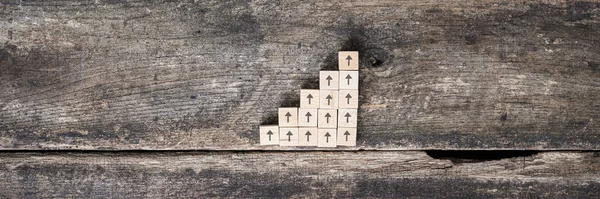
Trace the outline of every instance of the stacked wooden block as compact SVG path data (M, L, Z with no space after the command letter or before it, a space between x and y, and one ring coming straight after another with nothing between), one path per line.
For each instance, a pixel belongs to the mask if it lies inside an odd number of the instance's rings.
M301 89L300 100L300 107L287 107L279 108L279 125L268 125L260 127L260 139L261 145L301 146L333 147L342 146L356 146L358 102L358 87L359 83L358 62L358 51L339 51L338 58L339 71L320 71L319 89Z

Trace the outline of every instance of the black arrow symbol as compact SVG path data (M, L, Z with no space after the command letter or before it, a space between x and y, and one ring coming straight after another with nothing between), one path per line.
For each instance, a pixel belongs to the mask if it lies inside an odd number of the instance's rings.
M344 97L347 98L347 104L349 104L350 98L351 98L353 97L349 94L348 94Z
M351 62L352 58L349 54L348 57L345 59L348 60L348 67L350 64L350 60Z
M329 75L326 79L328 82L328 86L330 86L330 81L334 79L330 76Z
M288 142L291 142L291 136L294 135L290 132L292 131L288 131L288 133L286 134L288 137Z
M343 134L347 137L345 137L346 141L348 141L348 136L351 134L347 131Z
M348 113L346 113L344 117L346 117L347 121L348 124L349 121L349 117L350 117L352 116Z
M271 135L273 135L273 133L270 129L267 133L267 134L269 137L269 141L271 141Z
M351 84L350 83L350 81L352 78L349 74L344 78L347 79L347 85Z
M289 123L289 117L293 116L289 113L291 112L287 112L287 114L285 115L287 118L287 123Z
M327 119L327 123L329 123L329 119L331 116L328 112L325 116Z
M326 98L328 101L328 105L330 105L330 101L332 98L331 94L330 96L329 94Z
M313 97L310 93L307 97L308 99L308 103L311 104L311 100Z
M331 135L327 132L324 136L326 137L326 143L328 143L328 139Z
M307 114L305 115L307 118L307 122L310 122L309 118L311 117L309 116L313 116L309 113L311 112L307 112Z
M307 142L309 142L309 136L313 135L311 134L308 130L305 134L307 138Z

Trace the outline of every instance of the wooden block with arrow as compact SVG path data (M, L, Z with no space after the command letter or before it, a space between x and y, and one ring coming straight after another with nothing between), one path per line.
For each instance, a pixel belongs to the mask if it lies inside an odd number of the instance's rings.
M359 86L359 72L357 71L340 71L339 81L339 86L340 90L344 89L349 90L358 90Z
M338 127L357 127L357 109L339 109L338 112Z
M337 109L318 109L318 127L321 128L337 128L337 118L338 120L337 113Z
M319 80L320 90L338 90L339 88L339 71L320 71L320 78Z
M317 110L316 108L312 109L313 108L299 108L298 110L299 114L298 119L298 126L303 127L317 127Z
M357 128L339 127L341 128L338 128L337 143L335 144L342 146L356 146Z
M317 142L318 138L317 134L318 132L318 128L316 127L300 127L299 130L299 134L298 146L317 146Z
M339 96L338 95L339 91L327 90L320 90L319 98L320 107L318 108L327 109L337 109L338 107L339 100L338 99Z
M337 146L336 141L337 143L337 129L335 128L319 128L318 131L317 147L335 147Z
M317 89L301 89L300 93L300 108L319 108L320 104L319 103L320 98L319 97L320 91Z
M339 51L338 56L338 62L339 70L342 71L357 71L359 68L359 56L358 51Z
M279 127L276 125L262 125L259 130L260 136L260 145L279 145Z
M280 128L279 135L279 142L280 146L298 146L298 139L299 137L298 128L294 128L284 127L285 128Z
M340 89L338 99L339 97L338 106L340 108L346 108L357 109L359 105L358 102L358 98L359 98L358 94L358 90L341 90Z
M279 114L279 126L282 127L297 127L298 125L298 108L294 108L279 108L278 112Z

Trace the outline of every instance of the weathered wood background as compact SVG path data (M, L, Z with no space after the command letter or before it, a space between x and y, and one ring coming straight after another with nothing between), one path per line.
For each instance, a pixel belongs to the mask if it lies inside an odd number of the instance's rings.
M336 68L336 53L340 50L358 50L361 54L360 118L358 148L377 149L600 149L600 10L598 2L572 1L367 1L265 1L1 1L0 10L0 147L4 149L277 149L258 146L258 125L276 123L276 107L298 104L299 89L315 87L319 70Z
M372 198L596 198L600 193L600 36L600 2L548 0L528 1L413 0L397 1L262 0L256 1L137 1L102 0L39 1L0 0L0 165L0 198L198 198L215 197L320 198L343 197ZM358 146L326 150L354 150L325 152L318 148L259 146L258 125L277 123L277 106L298 106L300 88L316 88L319 70L336 69L338 50L359 50L361 57L361 74ZM476 158L436 155L427 149L446 150L491 150ZM499 149L510 150L519 149L534 150L508 157Z
M48 154L44 153L0 154L0 185L2 198L109 198L157 198L161 197L190 198L224 197L245 198L344 198L348 197L365 198L578 198L597 198L600 193L600 155L592 153L560 152L546 152L527 157L467 163L455 163L449 160L432 159L425 152L318 152L304 153L290 152L192 153L114 154L110 153L92 154Z

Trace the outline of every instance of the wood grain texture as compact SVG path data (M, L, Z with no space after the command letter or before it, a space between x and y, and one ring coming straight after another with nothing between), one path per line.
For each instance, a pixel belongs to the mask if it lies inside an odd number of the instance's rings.
M449 160L431 159L424 152L260 152L238 153L221 152L217 153L152 153L58 154L40 154L30 153L14 154L0 153L0 197L5 198L159 198L171 197L188 198L224 197L245 198L325 198L338 197L381 198L580 198L594 198L600 194L600 156L594 153L554 152L541 153L531 156L470 163L454 163Z
M600 22L600 4L594 1L427 1L420 0L394 1L226 1L5 1L0 3L0 149L223 149L227 150L280 149L296 149L259 146L258 125L276 123L277 107L298 105L299 89L316 87L319 70L336 68L338 50L360 50L361 66L360 102L357 146L351 149L600 149Z

